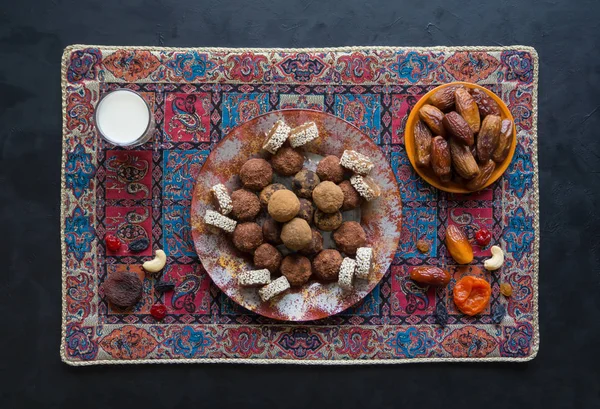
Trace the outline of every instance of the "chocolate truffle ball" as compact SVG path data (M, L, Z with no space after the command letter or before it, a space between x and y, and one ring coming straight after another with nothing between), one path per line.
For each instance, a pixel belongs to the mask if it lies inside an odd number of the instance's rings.
M344 195L340 187L330 181L326 181L320 183L313 191L312 197L315 204L320 210L326 213L333 213L339 210L343 203Z
M277 272L280 266L282 259L282 255L275 247L268 243L264 243L258 247L255 251L254 256L254 264L257 269L261 269L266 268L272 273Z
M336 229L342 224L343 218L341 212L329 213L324 213L318 209L315 211L314 220L315 226L319 229L325 231L332 231Z
M286 190L280 190L273 193L268 204L268 211L272 218L279 222L286 222L294 218L297 214L300 208L300 203L296 195L292 191Z
M312 240L312 232L308 224L304 219L296 218L283 225L281 235L281 239L286 247L292 250L300 250L309 245Z
M314 207L311 201L310 201L306 199L299 199L300 204L300 208L297 217L301 218L305 220L310 224L312 222L314 211Z
M338 185L341 189L344 196L343 205L342 203L341 211L346 211L354 209L360 206L362 199L358 192L356 190L347 179Z
M312 229L312 239L310 244L304 248L300 250L300 253L307 256L319 253L323 247L323 238L320 232L316 229Z
M251 221L257 216L260 211L260 201L256 194L246 189L240 189L235 191L231 194L232 206L231 215L239 221Z
M262 228L263 236L264 240L274 245L283 244L280 237L281 233L281 224L277 222L273 219L269 217L263 222Z
M312 273L311 263L308 258L303 256L294 254L286 256L281 263L281 274L286 277L291 286L300 286L306 283L309 279Z
M118 308L124 309L132 307L142 299L143 287L142 282L136 273L129 271L115 271L117 272L110 273L107 279L102 285L102 286L106 300L112 305Z
M256 191L261 190L271 183L273 175L273 171L271 165L266 160L258 158L248 160L241 168L239 175L244 188Z
M257 224L252 222L238 223L232 237L234 246L241 251L250 253L252 252L263 243L263 239L262 228Z
M299 152L290 147L281 147L272 158L271 160L274 170L279 174L285 176L291 176L296 174L302 169L304 162L304 156Z
M295 175L292 181L292 188L298 197L309 199L313 198L312 197L312 192L316 186L320 183L320 179L315 172L305 169L303 169Z
M364 247L366 244L366 233L360 224L355 221L347 221L342 223L340 227L333 233L333 238L338 249L347 255L352 256L356 254L356 250L360 247Z
M273 194L274 193L279 190L284 190L288 189L282 184L276 183L275 184L271 184L266 187L260 192L260 197L259 195L261 205L266 208L270 199Z
M343 260L343 258L339 251L332 249L325 249L316 256L313 261L313 269L315 276L322 280L333 281L338 279L339 270Z
M328 155L319 162L316 172L321 181L330 181L335 183L339 183L344 180L345 172L344 168L340 165L338 157L333 155Z

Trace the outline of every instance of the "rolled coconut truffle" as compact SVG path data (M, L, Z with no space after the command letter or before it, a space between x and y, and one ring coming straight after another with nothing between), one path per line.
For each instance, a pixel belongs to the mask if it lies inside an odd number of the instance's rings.
M216 184L211 189L211 193L213 197L216 206L221 214L225 215L229 214L232 210L232 201L228 191L226 187L222 184Z
M215 211L211 210L207 210L204 217L204 222L209 225L223 230L229 233L233 233L236 227L237 223L236 221L229 218Z
M263 149L267 151L272 154L275 154L279 148L283 145L288 138L290 133L291 129L283 120L278 120L272 127L267 134L264 142Z
M259 290L259 295L261 299L265 302L271 299L276 296L281 294L290 288L290 284L285 276L281 276L260 289Z

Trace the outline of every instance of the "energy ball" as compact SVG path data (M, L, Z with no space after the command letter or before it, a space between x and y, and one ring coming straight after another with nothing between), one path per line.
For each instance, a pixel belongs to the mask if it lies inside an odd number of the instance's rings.
M338 211L334 213L324 213L318 209L315 211L314 220L315 226L319 229L325 231L332 231L338 228L342 224L343 218L341 212Z
M292 181L292 188L298 197L309 199L313 198L312 197L312 193L315 187L321 182L320 179L315 172L305 169L303 169L295 175Z
M323 247L323 238L320 232L316 229L312 229L312 238L311 243L300 251L300 253L307 256L319 253Z
M254 264L257 269L268 269L271 273L275 273L279 268L282 260L282 256L280 252L275 247L268 243L264 243L258 247L255 251L254 256Z
M275 221L282 222L287 222L295 217L300 209L300 203L296 195L292 191L286 190L277 190L271 197L268 204L268 212Z
M302 154L290 147L281 147L272 158L271 160L274 170L279 174L283 176L291 176L296 174L302 169L304 162L304 157Z
M238 250L251 253L263 243L263 239L262 228L258 224L251 222L247 222L245 223L238 224L233 233L233 244Z
M128 271L116 271L118 272L111 273L106 281L102 285L105 297L108 302L114 306L123 309L132 307L138 303L142 297L143 289L142 282L136 273Z
M275 184L271 184L267 186L261 191L259 196L261 205L266 208L270 199L273 194L274 193L279 190L284 190L288 189L282 184L276 183Z
M293 254L294 255L289 255L284 258L281 264L281 274L286 277L291 286L300 286L306 283L309 279L312 273L311 262L307 257Z
M320 252L313 260L313 270L316 276L320 279L330 281L334 281L338 279L339 270L343 260L343 258L339 251L332 249L327 249Z
M273 175L273 170L270 164L266 160L258 158L248 160L241 168L239 175L244 188L256 191L261 190L271 183Z
M300 204L300 208L297 217L301 218L305 220L310 224L312 221L314 212L314 208L312 202L306 199L299 199Z
M342 189L334 183L330 181L326 181L320 183L313 191L312 197L315 204L320 210L326 213L334 213L340 209L344 200L344 195Z
M343 203L340 211L346 211L355 209L361 205L362 199L360 195L347 179L338 185L341 189L343 193L344 197Z
M282 244L281 237L280 238L282 225L271 218L267 218L263 224L262 227L263 236L264 240L271 244L276 245Z
M284 225L281 234L281 239L286 247L292 250L300 250L309 245L312 240L312 232L308 224L304 219L295 218Z
M240 189L235 191L231 194L232 208L231 215L239 221L251 221L257 216L260 211L260 202L258 196L254 193L246 189Z
M333 239L338 249L347 255L355 255L358 248L366 246L366 234L360 223L353 221L347 221L342 223L340 227L333 233Z
M328 155L319 162L316 172L321 181L330 181L335 183L339 183L344 180L345 170L340 164L340 159L336 156L332 155Z

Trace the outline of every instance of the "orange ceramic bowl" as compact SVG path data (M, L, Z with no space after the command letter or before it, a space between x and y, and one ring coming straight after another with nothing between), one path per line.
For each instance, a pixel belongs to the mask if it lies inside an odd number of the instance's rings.
M497 102L500 107L502 119L510 119L513 123L513 138L509 153L505 160L501 163L497 165L489 180L482 189L492 184L505 172L513 158L516 147L516 129L514 124L514 120L506 104L494 93L483 87L472 83L464 82L453 82L436 87L424 95L416 104L409 115L406 126L404 136L405 146L409 160L417 173L426 181L431 185L441 190L453 193L473 193L464 186L454 182L442 183L430 167L425 168L416 166L415 159L414 126L420 120L418 112L421 107L426 104L432 94L438 90L446 87L460 84L468 88L477 88L483 91Z

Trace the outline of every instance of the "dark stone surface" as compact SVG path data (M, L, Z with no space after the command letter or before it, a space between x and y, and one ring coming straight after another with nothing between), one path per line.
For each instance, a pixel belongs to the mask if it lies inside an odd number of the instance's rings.
M600 104L599 3L594 1L496 1L483 5L476 1L329 1L149 0L76 2L72 1L0 1L0 199L1 253L4 259L0 289L0 310L2 318L0 408L44 408L167 407L313 407L451 407L503 408L514 407L598 407L600 399L600 372L596 364L600 334L600 239L598 214L600 159ZM250 366L225 365L159 365L73 368L61 363L59 356L60 320L59 182L61 139L60 59L64 46L74 43L126 45L291 47L359 45L499 45L522 44L535 46L540 54L539 123L541 198L541 238L540 292L541 348L537 359L525 364L449 364L349 367Z

